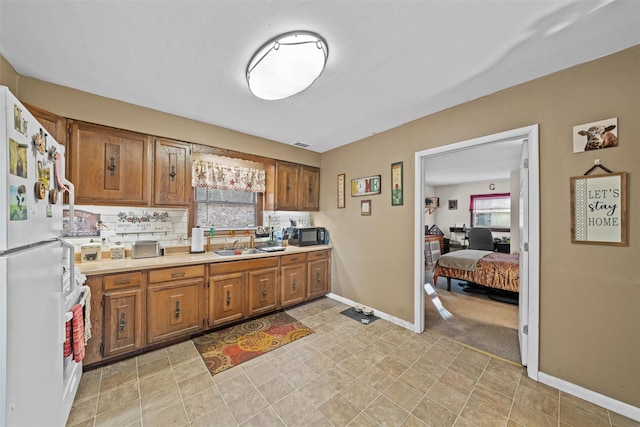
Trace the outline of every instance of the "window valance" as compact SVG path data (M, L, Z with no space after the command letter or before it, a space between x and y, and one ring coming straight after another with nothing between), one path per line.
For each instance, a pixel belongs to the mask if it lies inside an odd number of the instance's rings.
M195 187L206 187L224 190L231 190L249 192L265 192L266 186L266 174L264 170L228 165L221 163L199 160L194 160L192 164L192 185Z

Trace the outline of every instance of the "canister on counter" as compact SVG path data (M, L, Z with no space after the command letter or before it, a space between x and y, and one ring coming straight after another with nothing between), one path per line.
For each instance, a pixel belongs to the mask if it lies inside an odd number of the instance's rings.
M125 257L125 247L119 243L117 243L111 247L111 259L124 259Z
M81 245L81 262L85 262L96 261L101 260L101 243L87 243Z

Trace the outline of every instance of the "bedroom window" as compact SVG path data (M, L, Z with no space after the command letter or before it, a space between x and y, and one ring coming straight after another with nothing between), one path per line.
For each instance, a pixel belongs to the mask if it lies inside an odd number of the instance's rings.
M510 193L502 193L500 194L493 194L471 195L470 200L471 223L473 227L487 227L494 231L510 231L511 216L510 209L511 206Z

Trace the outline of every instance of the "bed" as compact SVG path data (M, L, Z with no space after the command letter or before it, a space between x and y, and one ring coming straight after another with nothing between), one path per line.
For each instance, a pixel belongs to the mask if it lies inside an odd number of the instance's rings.
M519 255L479 250L461 250L441 255L434 267L433 273L434 285L440 276L447 278L447 290L451 291L451 279L454 278L490 288L514 292L519 292Z

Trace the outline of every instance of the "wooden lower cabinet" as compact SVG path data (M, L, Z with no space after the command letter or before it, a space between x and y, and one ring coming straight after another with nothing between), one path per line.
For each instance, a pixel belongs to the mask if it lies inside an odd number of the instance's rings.
M202 330L204 325L202 313L202 308L204 296L204 265L153 270L149 272L149 285L147 291L147 344L153 344L175 338L183 335L187 336Z
M241 319L245 316L244 303L245 272L213 275L209 277L208 325L213 326Z
M208 326L214 326L242 319L260 313L277 309L279 305L278 294L279 257L268 257L256 259L209 264L209 299Z
M132 352L143 348L144 344L143 335L143 291L144 279L142 273L127 273L104 276L102 280L104 319L103 324L102 357L107 358L111 356Z
M307 258L306 254L293 254L291 255L285 255L281 257L281 276L280 305L284 307L300 303L305 301L307 293L307 272L306 267Z
M248 317L277 309L279 305L278 273L278 267L250 271L247 273L248 291Z
M324 250L322 251L312 252L308 253L308 258L307 269L308 273L307 284L307 299L317 298L328 293L330 288L330 259L328 250Z

